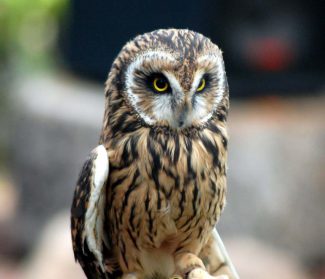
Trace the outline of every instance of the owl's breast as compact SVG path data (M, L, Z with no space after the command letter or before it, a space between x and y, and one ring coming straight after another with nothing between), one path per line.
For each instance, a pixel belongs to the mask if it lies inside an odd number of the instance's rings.
M172 243L183 241L182 239L174 240L176 234L181 234L185 239L189 232L196 233L199 239L204 236L204 232L215 225L225 203L226 177L225 171L226 157L226 150L221 137L209 131L194 138L178 135L153 134L149 131L145 130L120 141L117 149L110 161L111 165L108 196L108 211L112 230L124 230L134 232L135 236L144 235L144 243L158 247L171 238Z

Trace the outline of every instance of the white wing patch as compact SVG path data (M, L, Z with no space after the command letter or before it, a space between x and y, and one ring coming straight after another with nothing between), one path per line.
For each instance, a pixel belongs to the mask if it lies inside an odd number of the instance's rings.
M85 217L85 225L84 238L86 238L87 244L89 249L95 256L104 273L105 271L103 262L102 249L104 239L103 229L104 223L105 193L106 190L105 187L109 172L109 161L107 152L104 146L100 145L92 151L97 154L97 156L93 163L90 195L89 202Z

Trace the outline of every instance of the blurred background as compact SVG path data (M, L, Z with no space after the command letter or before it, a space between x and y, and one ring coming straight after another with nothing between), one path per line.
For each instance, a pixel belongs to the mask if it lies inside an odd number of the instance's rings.
M294 0L245 1L223 0L185 1L175 0L155 1L17 0L0 0L0 248L0 278L85 278L79 266L74 264L69 232L69 209L78 173L89 151L97 145L104 107L104 83L112 61L126 41L141 33L167 27L187 28L202 32L223 49L231 96L231 108L229 116L229 180L228 203L218 227L241 278L259 279L278 278L325 278L325 123L324 1Z

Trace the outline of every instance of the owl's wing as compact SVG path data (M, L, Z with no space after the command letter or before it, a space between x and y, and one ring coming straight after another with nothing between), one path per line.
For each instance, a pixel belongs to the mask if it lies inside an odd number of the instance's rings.
M107 271L107 266L104 262L104 255L105 251L109 250L106 232L104 233L105 216L104 212L106 204L106 185L109 173L109 161L107 151L103 145L99 145L91 152L89 157L84 164L78 180L74 195L71 211L71 231L75 260L79 262L88 278L109 278Z

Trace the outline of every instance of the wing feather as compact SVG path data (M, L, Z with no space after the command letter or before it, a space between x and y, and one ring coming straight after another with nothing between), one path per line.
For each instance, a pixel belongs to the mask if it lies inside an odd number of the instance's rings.
M74 195L71 211L71 230L74 254L76 259L81 265L88 278L108 278L104 260L104 250L108 249L104 231L105 213L104 215L105 205L105 199L106 185L109 173L109 160L107 152L103 145L99 145L91 152L89 157L84 164L78 180Z

